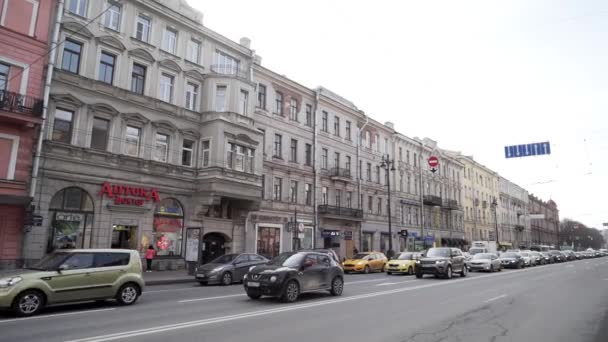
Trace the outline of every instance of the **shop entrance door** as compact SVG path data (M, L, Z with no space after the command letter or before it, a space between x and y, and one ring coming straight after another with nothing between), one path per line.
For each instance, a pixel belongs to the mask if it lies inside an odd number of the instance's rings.
M126 249L137 249L137 226L113 225L112 236L111 248Z
M203 256L202 263L208 263L216 258L225 254L225 239L223 235L216 233L209 233L204 236L203 241Z

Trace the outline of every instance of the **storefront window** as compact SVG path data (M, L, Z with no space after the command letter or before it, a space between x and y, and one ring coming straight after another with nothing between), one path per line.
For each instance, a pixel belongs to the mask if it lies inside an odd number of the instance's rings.
M381 243L380 249L381 247L381 252L385 253L388 251L389 245L389 241L390 237L389 234L383 233L381 233L381 238L380 245Z
M182 248L183 216L183 210L181 205L176 199L168 198L163 200L156 206L154 218L153 231L154 247L156 248L158 256L180 256Z
M305 228L304 231L304 236L301 242L301 248L306 249L311 249L312 247L313 228Z
M270 259L271 259L278 255L280 252L281 232L280 228L263 227L259 227L258 235L257 248L257 253Z
M49 211L52 219L51 228L51 233L47 248L48 252L58 249L85 248L85 234L90 234L92 229L93 215L93 202L89 194L80 188L72 187L61 190L56 193L51 200ZM89 241L89 248L91 243Z
M362 252L367 252L372 251L373 245L373 233L364 232L362 238Z

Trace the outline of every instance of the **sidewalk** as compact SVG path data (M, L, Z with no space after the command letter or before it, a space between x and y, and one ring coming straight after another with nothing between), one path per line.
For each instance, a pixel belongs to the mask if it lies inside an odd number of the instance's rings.
M146 285L163 285L170 284L183 283L196 282L195 276L188 275L187 270L179 270L175 271L160 271L144 272L143 275Z

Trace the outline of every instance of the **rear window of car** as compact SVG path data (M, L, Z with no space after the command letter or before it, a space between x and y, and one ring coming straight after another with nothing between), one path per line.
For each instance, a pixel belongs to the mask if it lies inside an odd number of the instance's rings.
M124 266L129 264L130 257L130 253L95 253L95 267L105 267L120 266Z

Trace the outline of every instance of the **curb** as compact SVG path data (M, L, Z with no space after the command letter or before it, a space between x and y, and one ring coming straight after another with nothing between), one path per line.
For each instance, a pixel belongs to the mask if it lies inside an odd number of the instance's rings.
M197 282L193 275L192 277L186 278L167 279L147 280L144 279L146 286L163 285L177 284L188 283Z

